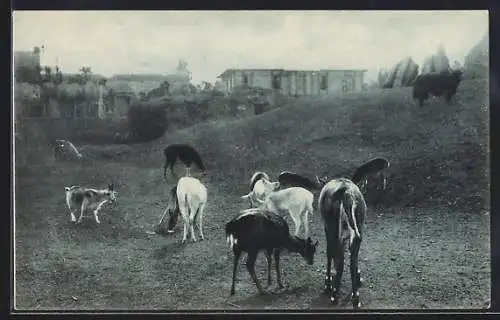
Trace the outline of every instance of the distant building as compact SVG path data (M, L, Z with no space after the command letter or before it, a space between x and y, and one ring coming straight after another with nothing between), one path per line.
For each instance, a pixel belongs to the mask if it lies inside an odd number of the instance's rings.
M31 51L15 51L14 54L14 62L15 70L19 68L25 68L34 70L35 68L40 66L40 54L39 52Z
M348 69L308 70L304 71L298 70L268 69L228 69L218 76L222 83L226 94L232 93L234 88L238 86L247 85L253 87L276 90L287 96L333 94L344 92L358 92L363 90L364 75L367 70L357 69Z

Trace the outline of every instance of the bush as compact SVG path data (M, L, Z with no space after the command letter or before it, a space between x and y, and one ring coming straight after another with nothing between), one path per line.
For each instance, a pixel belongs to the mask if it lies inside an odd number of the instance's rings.
M164 106L153 106L135 105L130 107L128 114L129 142L134 143L151 141L160 137L166 132L168 125Z

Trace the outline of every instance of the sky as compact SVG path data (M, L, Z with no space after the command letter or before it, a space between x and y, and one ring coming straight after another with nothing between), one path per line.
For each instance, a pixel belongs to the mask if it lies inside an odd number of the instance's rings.
M451 64L456 60L463 64L464 57L469 51L488 31L488 11L470 11L14 11L13 16L13 50L32 50L34 46L45 46L40 60L43 65L53 66L58 62L63 72L76 73L81 66L90 66L93 72L106 76L115 74L144 73L167 74L173 73L180 59L184 59L192 75L192 82L196 84L206 81L213 82L224 70L232 68L275 68L301 70L315 70L342 67L368 69L365 80L375 79L379 68L390 68L405 57L411 56L419 66L425 57L436 52L438 44L443 44Z

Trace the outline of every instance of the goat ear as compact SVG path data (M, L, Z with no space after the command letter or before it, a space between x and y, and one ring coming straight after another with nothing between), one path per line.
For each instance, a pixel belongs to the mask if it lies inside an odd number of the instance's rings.
M307 242L308 243L312 243L312 241L310 237L308 237Z
M316 240L315 244L314 245L315 247L318 246L319 242L319 240Z

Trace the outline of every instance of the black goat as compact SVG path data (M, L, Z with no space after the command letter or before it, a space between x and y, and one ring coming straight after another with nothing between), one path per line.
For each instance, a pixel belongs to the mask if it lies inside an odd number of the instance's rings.
M368 179L373 176L377 176L381 180L382 186L382 190L385 190L387 185L387 175L385 169L390 168L390 163L387 159L380 157L368 161L357 168L351 179L351 181L358 185L363 192L365 192L367 187Z
M167 167L170 167L170 170L173 176L174 174L173 167L177 159L181 160L187 168L187 176L191 175L190 174L190 168L192 163L195 163L202 172L203 176L206 170L204 165L198 152L192 147L188 145L184 144L173 144L168 146L164 150L165 161L164 170L164 178L166 178L166 173Z
M280 186L287 187L301 187L310 190L317 190L321 188L323 183L318 177L316 182L314 182L309 179L298 174L286 171L280 173L278 179Z
M302 255L309 265L312 265L318 241L313 244L311 238L304 240L290 234L288 225L284 219L277 214L267 211L259 209L247 209L239 216L233 219L226 224L225 229L227 240L234 254L233 273L231 291L232 296L235 292L236 272L239 260L243 250L248 254L246 266L249 273L255 283L260 294L265 294L259 283L255 273L255 262L259 251L264 250L268 265L268 284L271 284L271 268L272 258L271 254L274 253L276 266L277 280L279 287L283 287L280 274L279 261L281 251L285 249L291 252L297 252Z
M332 180L325 185L321 191L318 201L318 207L322 217L327 241L327 265L325 285L325 289L330 295L332 303L336 303L344 267L344 247L343 240L345 232L349 231L350 269L352 288L352 301L354 309L361 306L359 295L359 288L361 284L360 272L358 266L358 255L362 238L363 228L367 207L363 196L357 185L345 178L341 178ZM334 280L332 286L331 267L332 258L334 261L334 266L336 271Z

